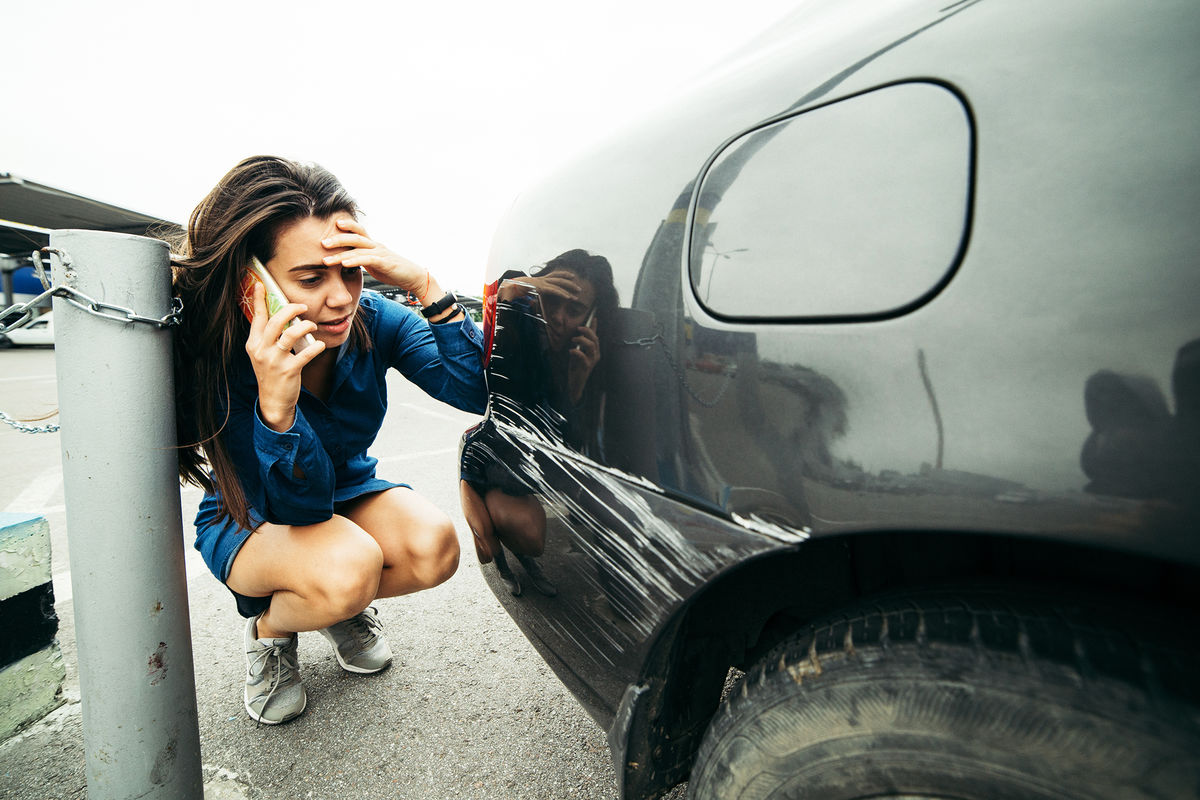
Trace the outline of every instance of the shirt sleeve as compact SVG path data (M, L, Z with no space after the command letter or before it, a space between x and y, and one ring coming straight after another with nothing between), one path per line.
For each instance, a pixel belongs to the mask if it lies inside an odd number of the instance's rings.
M332 518L336 477L332 462L317 435L298 406L293 424L287 431L278 432L265 425L258 412L257 392L247 385L233 400L228 423L222 437L251 506L267 521L278 524L297 525L315 524Z
M401 304L381 299L375 303L377 333L375 339L377 345L387 348L385 355L389 364L432 397L467 412L482 413L486 409L487 394L483 365L483 333L466 313L460 322L431 324Z
M322 443L297 405L294 423L288 431L278 432L264 424L255 402L253 443L258 465L258 474L266 500L265 518L279 524L302 525L324 521L333 517L333 504L336 476L332 463Z

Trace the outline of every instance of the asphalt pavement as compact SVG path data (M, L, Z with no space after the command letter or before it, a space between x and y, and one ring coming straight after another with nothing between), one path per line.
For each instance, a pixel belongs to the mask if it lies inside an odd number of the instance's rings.
M242 627L230 595L211 575L191 546L192 518L201 495L194 489L182 490L183 521L202 758L208 800L271 798L402 799L479 798L608 800L617 796L605 734L573 699L503 611L484 581L457 500L457 439L477 418L436 402L394 374L389 380L390 414L371 453L380 459L380 475L409 483L454 518L463 552L458 572L450 581L430 591L376 602L396 657L393 667L375 676L356 676L340 670L325 639L314 633L300 635L299 655L310 704L301 718L281 726L256 726L242 706ZM0 746L0 797L13 800L86 797L79 688L67 555L67 533L58 434L22 434L0 424L0 510L42 514L50 522L60 643L67 664L66 705ZM44 414L57 407L53 349L0 349L0 409L16 417Z

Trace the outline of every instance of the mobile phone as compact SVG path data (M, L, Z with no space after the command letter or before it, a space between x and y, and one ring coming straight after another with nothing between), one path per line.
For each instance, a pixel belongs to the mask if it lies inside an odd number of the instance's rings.
M290 302L265 267L257 257L253 256L244 271L240 286L241 291L239 304L248 320L253 320L253 295L255 283L264 285L268 314L273 315ZM311 345L317 342L311 334L305 334L305 343ZM294 318L289 322L288 327L296 323L299 318Z
M596 315L596 307L594 304L587 318L582 327L591 327ZM572 347L573 350L579 350L582 348L577 344Z

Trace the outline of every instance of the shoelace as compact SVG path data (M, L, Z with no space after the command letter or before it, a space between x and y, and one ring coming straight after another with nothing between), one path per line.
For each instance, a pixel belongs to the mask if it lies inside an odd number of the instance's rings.
M373 646L378 636L384 629L373 606L369 608L349 619L346 623L364 650L368 649Z
M263 701L260 708L256 728L262 724L261 717L265 713L270 701L277 690L281 685L290 681L294 673L298 668L298 661L288 650L289 645L271 645L273 646L248 651L247 655L253 657L249 669L252 674L260 674L265 671L268 660L274 658L275 668L274 673L270 678L270 689Z

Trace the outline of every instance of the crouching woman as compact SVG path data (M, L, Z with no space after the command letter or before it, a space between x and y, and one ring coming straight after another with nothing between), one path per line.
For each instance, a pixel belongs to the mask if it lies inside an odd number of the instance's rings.
M185 304L176 342L177 406L181 478L206 490L196 518L196 546L215 576L230 589L246 622L243 636L246 654L244 705L253 719L273 725L299 716L308 702L297 663L297 633L319 630L331 643L340 666L353 673L374 673L389 666L392 656L372 601L437 586L455 573L460 554L454 528L448 516L407 486L380 479L366 451L378 433L386 410L385 374L393 367L431 396L467 411L481 412L487 399L481 364L481 332L430 273L371 239L359 221L356 204L332 174L317 166L264 156L245 159L226 175L193 212L175 269L175 291ZM257 257L288 301L271 312L262 284L243 293L244 270ZM414 294L423 307L420 314L362 288L363 270L379 280Z

